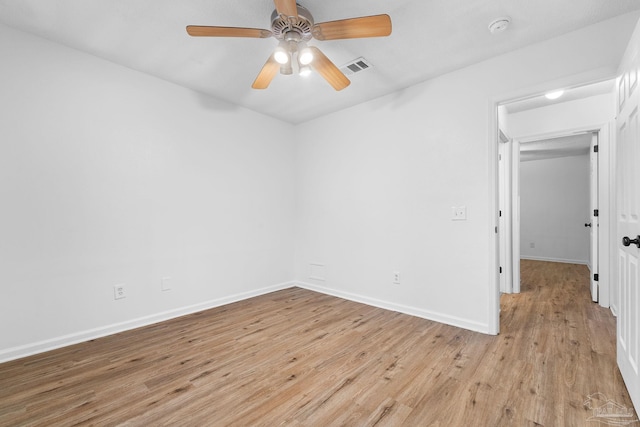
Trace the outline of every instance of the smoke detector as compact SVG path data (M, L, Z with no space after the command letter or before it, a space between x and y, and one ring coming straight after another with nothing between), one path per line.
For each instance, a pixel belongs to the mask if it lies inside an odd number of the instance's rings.
M505 16L496 19L490 23L488 27L489 31L493 34L501 33L507 29L511 21L510 17Z

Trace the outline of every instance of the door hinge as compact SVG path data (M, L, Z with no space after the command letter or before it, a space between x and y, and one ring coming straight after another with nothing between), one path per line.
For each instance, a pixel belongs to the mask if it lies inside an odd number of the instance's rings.
M502 268L500 265L499 269L499 273L502 274Z
M495 230L495 234L498 234L498 228L496 225Z
M502 211L500 209L499 213L499 217L503 216L502 215Z
M593 149L595 153L598 153L599 151L599 147L598 145L594 145Z
M594 281L599 281L599 274L594 274Z
M594 209L594 217L598 217L599 215L599 211L598 209Z

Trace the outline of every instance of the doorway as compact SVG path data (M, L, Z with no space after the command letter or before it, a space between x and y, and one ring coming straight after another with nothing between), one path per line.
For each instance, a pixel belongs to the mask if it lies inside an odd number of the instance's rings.
M540 95L498 105L499 130L498 151L499 155L498 170L499 235L500 289L501 293L518 293L520 289L520 257L535 259L588 264L590 268L592 283L591 289L592 299L605 307L610 307L609 277L611 254L609 249L612 226L609 217L611 203L609 190L612 184L610 174L610 144L615 112L613 107L615 80L609 80L566 90L564 96L552 101ZM532 235L530 229L521 230L521 221L524 215L520 191L521 157L525 162L546 157L550 159L543 169L562 181L562 158L569 159L573 169L583 170L585 192L581 200L573 202L582 204L582 213L573 212L573 218L569 219L568 229L550 229L547 234ZM538 206L538 219L548 220L550 206ZM547 203L552 203L546 193L539 193L540 205L544 195ZM526 199L527 210L535 205L535 200ZM534 191L542 192L542 187L534 184ZM529 175L532 169L531 162L525 169ZM551 176L545 176L546 181L553 180ZM528 217L527 228L531 225ZM581 250L575 251L582 244Z

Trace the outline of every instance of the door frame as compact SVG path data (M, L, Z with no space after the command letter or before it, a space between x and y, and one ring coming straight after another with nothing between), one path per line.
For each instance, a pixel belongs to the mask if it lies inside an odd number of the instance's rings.
M556 80L546 82L530 87L491 97L488 101L488 150L489 154L488 159L489 185L488 191L489 203L493 212L488 215L489 221L488 228L490 235L488 240L489 268L489 285L492 290L489 297L487 306L489 311L488 328L488 334L500 334L500 240L498 230L500 223L499 182L500 168L498 144L500 139L499 108L503 104L540 95L560 87L572 88L581 86L585 86L607 80L615 79L617 75L611 71L596 70L570 76ZM600 209L602 214L606 212L607 218L611 218L613 208L611 195L607 194L609 201L608 205L601 204ZM609 171L607 175L608 188L611 189L614 184L610 176L615 156L607 156L607 167ZM610 233L610 227L608 227L606 240L604 238L600 241L606 241L606 250L609 260L612 255ZM606 133L609 136L611 131L616 126L610 127L610 123L597 123L591 129L610 128ZM607 269L608 273L607 283L614 278L615 268ZM609 138L609 147L616 143L614 138ZM606 303L609 304L608 297Z
M591 226L589 231L590 233L589 263L590 275L590 287L591 297L593 302L599 302L600 288L598 278L600 262L599 257L599 251L600 218L596 211L599 207L600 192L599 189L599 175L600 171L599 160L600 131L591 133L591 140L589 156L589 207L590 211L589 216Z
M519 200L519 152L517 148L520 143L524 143L579 134L597 134L599 143L598 160L598 180L597 191L599 202L599 227L597 227L598 239L597 251L601 254L598 264L595 268L602 280L599 281L600 298L598 302L601 306L609 308L610 304L609 296L611 279L610 275L611 244L610 240L611 232L611 211L612 207L610 195L611 173L614 169L610 168L610 157L612 146L610 135L610 123L600 123L548 133L533 134L514 139L512 151L513 157L511 180L511 200L513 207L509 212L512 216L511 221L513 225L511 231L511 259L506 259L512 266L513 283L511 288L513 293L520 293L519 266L520 249Z
M501 270L500 278L501 282L501 293L520 293L520 267L519 263L520 255L520 206L519 183L520 141L502 136L504 132L500 131L501 137L499 148L500 175L499 180L500 213L499 236L500 246L499 251Z
M511 211L512 205L511 198L512 200L511 188L512 180L506 178L511 176L512 158L511 151L513 146L512 141L503 131L499 129L500 138L498 142L499 158L498 157L499 165L499 222L498 227L499 233L500 293L512 293L513 280L511 260L513 259L511 254L512 248L512 238L511 234L512 226L511 222L512 218Z

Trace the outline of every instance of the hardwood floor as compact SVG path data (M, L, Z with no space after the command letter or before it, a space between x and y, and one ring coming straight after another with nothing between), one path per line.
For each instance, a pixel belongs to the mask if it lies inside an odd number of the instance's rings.
M489 336L300 289L293 288L146 327L0 365L0 426L44 425L211 426L535 426L574 426L599 425L587 420L594 415L593 408L608 399L626 407L633 408L615 363L615 321L610 312L589 301L588 272L585 266L522 261L522 294L502 296L501 335ZM584 402L595 393L600 393L590 405Z

